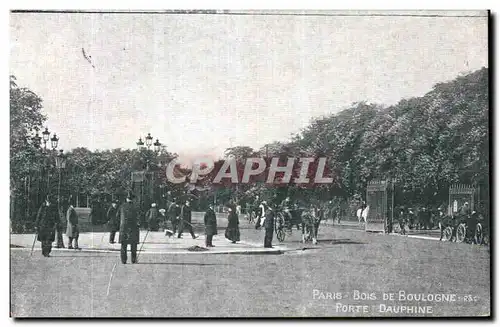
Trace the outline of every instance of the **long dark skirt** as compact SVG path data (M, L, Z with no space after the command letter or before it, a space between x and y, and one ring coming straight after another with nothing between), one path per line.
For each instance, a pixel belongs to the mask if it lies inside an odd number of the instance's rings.
M240 241L240 232L238 227L228 227L225 232L225 237L233 242L237 242Z

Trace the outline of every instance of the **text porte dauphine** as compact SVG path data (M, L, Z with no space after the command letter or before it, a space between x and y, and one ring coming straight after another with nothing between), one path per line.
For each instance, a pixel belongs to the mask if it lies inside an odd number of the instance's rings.
M313 289L313 300L335 301L334 307L336 312L345 313L383 313L406 314L432 314L433 310L432 303L455 302L460 300L456 294L446 293L411 293L401 290L394 292L365 292L358 290L354 290L350 292L332 292L323 290Z

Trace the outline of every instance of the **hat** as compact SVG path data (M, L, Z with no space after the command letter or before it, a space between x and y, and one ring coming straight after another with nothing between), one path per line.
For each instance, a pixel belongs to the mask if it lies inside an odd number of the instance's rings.
M152 208L156 207L156 203L152 203L151 206Z

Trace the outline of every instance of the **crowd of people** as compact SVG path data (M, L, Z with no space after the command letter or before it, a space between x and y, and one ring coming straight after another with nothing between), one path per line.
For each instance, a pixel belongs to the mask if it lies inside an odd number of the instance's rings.
M92 206L89 217L92 224L106 224L109 234L109 243L115 244L116 233L120 232L118 242L121 243L121 260L124 265L127 261L128 244L130 245L131 259L132 264L137 262L137 246L140 242L139 237L141 227L144 223L148 231L158 231L163 228L165 235L181 238L186 230L194 240L199 237L194 232L192 220L192 208L189 200L174 199L167 204L165 208L158 208L157 203L153 203L143 216L133 202L135 196L129 191L124 202L120 204L116 201L112 201L107 210L100 200L95 201ZM49 257L52 249L52 243L58 238L57 247L64 247L62 239L62 223L58 206L49 194L38 211L35 223L36 238L41 244L43 256ZM80 249L78 244L79 234L79 226L78 217L73 199L71 197L65 214L66 218L66 235L68 239L68 249ZM239 218L241 207L232 202L227 205L228 222L224 237L234 244L240 241ZM205 247L214 247L213 238L218 232L216 215L213 204L209 204L208 208L204 214L205 240ZM272 210L264 202L261 206L263 211L262 217L262 225L266 230L264 244L266 248L272 247L273 230L274 226Z
M192 210L190 200L174 199L165 204L165 208L158 208L157 203L152 203L149 209L143 215L139 212L137 206L133 203L134 195L129 192L124 202L120 204L113 200L106 210L99 200L91 207L90 218L92 224L106 224L109 234L109 243L114 244L117 232L119 232L119 243L121 243L121 258L123 263L127 263L127 245L130 244L132 264L136 262L140 227L145 227L150 231L165 230L165 235L180 238L186 230L194 240L198 237L194 231L192 220ZM402 206L394 209L394 220L390 222L390 230L393 231L395 225L399 224L400 233L406 234L408 229L433 229L437 227L441 230L441 239L446 226L452 226L454 233L459 222L465 222L470 232L478 218L478 212L471 210L467 201L455 215L447 215L443 206L433 210L423 206L416 209ZM294 226L304 225L303 217L295 212L304 210L299 204L287 197L280 203L269 203L256 196L254 200L246 206L246 214L255 218L255 229L265 228L264 243L264 248L273 248L272 244L277 213L280 212L284 218L284 227L290 232ZM45 201L39 208L35 224L37 240L41 242L43 256L49 256L52 248L52 243L57 239L57 247L64 247L62 236L63 232L63 225L60 217L61 213L51 196L47 196ZM66 220L66 233L69 249L80 249L78 242L79 236L78 216L73 199L71 197L65 214ZM224 237L234 244L240 241L239 218L241 214L241 205L232 201L226 205L228 222ZM205 240L205 247L213 247L213 237L218 233L216 213L213 204L209 204L208 208L204 214ZM323 217L329 217L340 222L340 207L330 201L317 208L311 205L311 209ZM365 203L361 203L357 211L358 219L366 221L366 213L369 208ZM317 225L315 229L317 234Z

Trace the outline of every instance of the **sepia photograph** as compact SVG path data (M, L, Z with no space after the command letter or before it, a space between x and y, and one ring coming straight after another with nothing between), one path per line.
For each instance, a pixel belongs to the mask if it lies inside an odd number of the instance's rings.
M30 10L10 8L9 17L9 126L10 318L430 318L492 318L492 300L490 152L491 137L489 38L491 19L490 10L247 10L225 9L114 10Z

